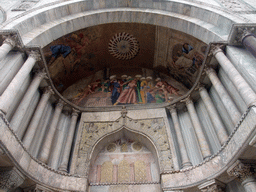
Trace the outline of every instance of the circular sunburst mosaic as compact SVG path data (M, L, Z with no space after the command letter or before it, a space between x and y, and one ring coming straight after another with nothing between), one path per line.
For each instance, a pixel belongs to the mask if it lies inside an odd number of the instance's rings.
M123 32L121 33L115 34L111 40L110 39L109 48L108 46L110 54L114 56L115 58L123 60L128 60L134 58L137 54L139 50L139 44L136 38L135 38L131 35L129 33Z

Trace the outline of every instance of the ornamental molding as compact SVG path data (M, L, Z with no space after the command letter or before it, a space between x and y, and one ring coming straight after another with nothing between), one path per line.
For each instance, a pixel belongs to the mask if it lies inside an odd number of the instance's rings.
M256 163L245 162L241 160L237 160L227 171L228 175L234 177L235 177L242 182L249 178L253 178L256 174Z
M242 41L246 36L250 36L251 35L256 36L256 25L255 23L250 24L246 23L247 24L233 24L231 31L228 38L228 43L229 45L242 46Z
M2 38L3 42L0 42L1 43L6 43L10 45L14 50L17 50L22 51L22 49L24 46L22 40L18 31L19 30L0 30L0 36L2 36Z
M88 176L91 160L93 159L94 151L98 143L108 136L120 131L124 129L143 136L147 138L152 143L155 148L157 152L160 172L173 171L173 165L172 154L170 149L171 147L167 136L167 132L165 122L163 118L137 119L133 119L127 116L123 116L121 111L121 117L113 121L100 121L90 122L85 119L81 119L80 128L80 140L77 141L76 146L75 153L79 155L77 155L75 169L76 174Z
M139 43L136 38L129 34L130 33L123 32L121 33L115 34L110 41L108 48L111 55L116 58L122 60L129 60L133 58L138 54L139 48Z

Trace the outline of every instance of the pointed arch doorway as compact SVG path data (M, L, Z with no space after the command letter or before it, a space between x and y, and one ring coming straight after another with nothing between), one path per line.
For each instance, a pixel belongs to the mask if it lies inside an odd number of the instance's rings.
M112 134L107 136L100 141L94 149L97 154L93 154L89 174L89 192L98 192L102 191L107 192L136 192L142 191L155 192L160 191L160 174L158 161L155 147L149 139L139 133L133 132L123 127L122 129Z

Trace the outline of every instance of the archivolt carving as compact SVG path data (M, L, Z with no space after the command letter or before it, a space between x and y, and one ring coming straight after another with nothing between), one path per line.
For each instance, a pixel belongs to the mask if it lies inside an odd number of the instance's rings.
M114 133L122 129L125 129L136 132L143 135L151 140L156 149L158 157L160 172L170 171L173 170L173 163L170 149L170 145L168 141L167 135L166 128L163 118L146 119L136 120L130 118L124 115L115 121L103 122L84 122L83 124L81 138L79 144L76 169L76 173L80 175L88 175L88 170L92 156L93 151L98 142L102 140L104 137Z

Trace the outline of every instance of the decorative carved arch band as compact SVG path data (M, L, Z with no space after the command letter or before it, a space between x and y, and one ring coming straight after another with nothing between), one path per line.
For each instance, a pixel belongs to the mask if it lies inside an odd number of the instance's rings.
M76 163L76 174L88 176L90 166L95 160L98 153L102 150L102 146L106 146L107 144L119 139L124 135L129 138L136 138L140 142L146 146L153 154L158 161L159 169L160 173L173 170L173 162L170 148L170 144L168 140L167 135L166 126L163 118L139 119L140 120L133 119L125 115L121 117L114 121L92 122L85 121L80 123L80 132L78 136L79 138L76 144L76 149L75 154L77 154L75 161Z

